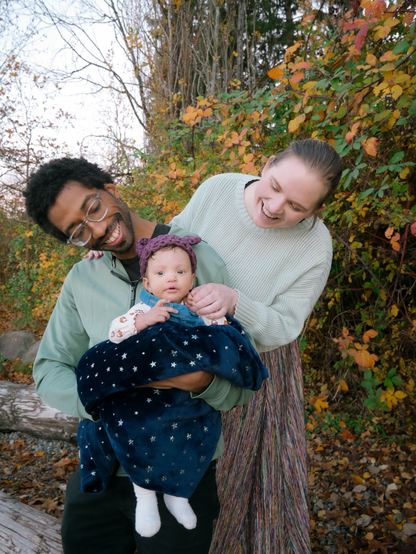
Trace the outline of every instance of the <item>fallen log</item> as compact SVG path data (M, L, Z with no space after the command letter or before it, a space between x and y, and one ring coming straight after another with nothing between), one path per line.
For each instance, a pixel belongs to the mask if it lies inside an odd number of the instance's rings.
M20 502L18 498L11 497L0 491L0 554L12 554L16 553L33 554L62 554L62 550L60 532L61 522L56 518Z
M43 438L48 439L64 440L75 442L79 419L65 414L45 404L35 392L34 385L22 385L6 381L0 381L0 431L19 431Z

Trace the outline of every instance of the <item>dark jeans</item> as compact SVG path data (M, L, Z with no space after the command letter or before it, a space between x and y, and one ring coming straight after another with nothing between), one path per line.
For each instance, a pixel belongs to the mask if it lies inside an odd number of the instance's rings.
M215 477L215 462L212 462L191 498L190 503L197 517L197 527L192 530L187 530L175 520L165 506L162 495L158 494L158 505L162 523L160 531L151 538L143 538L134 531L135 506L136 502L132 485L127 477L112 477L106 490L100 494L90 494L82 493L80 487L80 473L78 468L68 483L62 527L62 541L64 554L134 554L136 547L139 554L208 554L211 540L214 519L218 517L219 507Z

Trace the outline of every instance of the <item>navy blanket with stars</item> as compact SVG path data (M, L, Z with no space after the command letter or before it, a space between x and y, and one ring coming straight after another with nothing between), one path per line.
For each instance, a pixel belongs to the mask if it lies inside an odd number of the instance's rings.
M221 415L201 399L191 398L189 392L176 389L135 388L159 380L202 370L221 376L242 388L258 390L268 373L240 324L227 315L228 325L188 326L170 320L162 324L153 325L119 344L106 341L91 348L80 360L77 370L78 392L85 409L98 421L82 420L77 436L81 454L81 484L83 492L98 493L104 490L118 460L133 483L153 491L189 498L209 466L221 433Z

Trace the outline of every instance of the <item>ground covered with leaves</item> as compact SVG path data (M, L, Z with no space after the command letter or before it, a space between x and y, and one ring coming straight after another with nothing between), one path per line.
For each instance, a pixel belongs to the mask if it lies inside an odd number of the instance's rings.
M315 429L308 436L309 482L313 554L327 553L334 554L414 554L416 550L416 435L412 426L402 427L386 417L382 423L382 434L371 419L367 422L363 419L354 427L352 418L331 416L331 423L324 414L317 426L314 418ZM61 441L44 440L20 433L0 433L0 454L2 462L0 472L0 490L10 495L20 498L22 502L60 518L62 514L66 483L78 464L78 451L76 445ZM31 376L18 373L8 366L7 379L24 383L31 383Z

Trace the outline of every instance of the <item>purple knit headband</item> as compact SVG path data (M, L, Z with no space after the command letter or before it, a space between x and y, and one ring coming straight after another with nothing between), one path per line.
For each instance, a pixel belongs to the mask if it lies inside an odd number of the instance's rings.
M191 245L195 245L201 242L201 238L197 236L191 236L189 235L182 237L172 234L166 234L151 238L142 238L137 241L136 246L136 252L140 259L140 267L141 275L145 276L148 260L156 251L168 246L172 246L181 248L186 251L190 258L193 273L195 273L197 265L197 261L195 253Z

